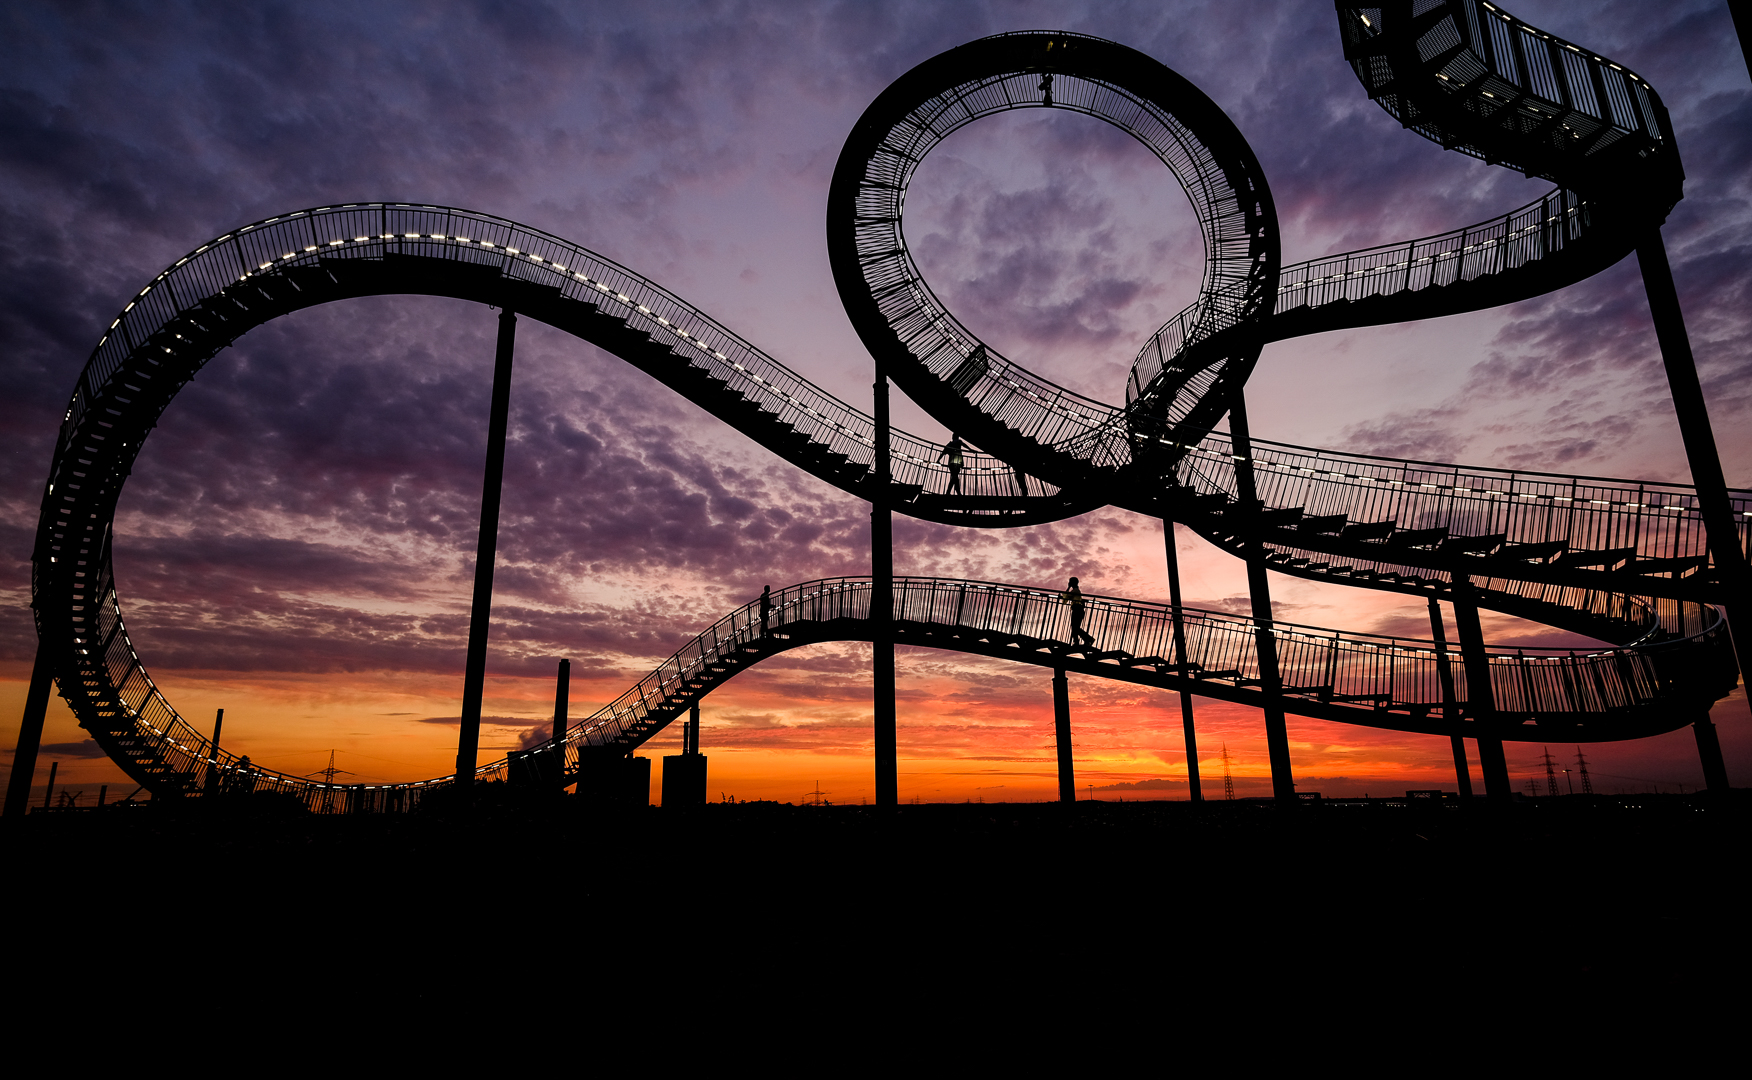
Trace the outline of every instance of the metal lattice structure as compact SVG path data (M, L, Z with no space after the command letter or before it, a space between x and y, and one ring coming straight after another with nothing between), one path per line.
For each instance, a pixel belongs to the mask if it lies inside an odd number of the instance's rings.
M921 518L972 527L1007 527L1061 519L1107 503L1190 525L1215 544L1300 577L1439 597L1466 579L1478 603L1613 642L1604 650L1487 650L1481 669L1456 682L1445 646L1185 610L1186 656L1171 660L1169 606L1089 597L1096 648L1072 649L1059 595L1016 585L924 579L896 580L893 640L980 653L1260 705L1267 693L1258 650L1270 638L1285 710L1331 720L1437 734L1591 741L1637 737L1684 726L1735 686L1734 658L1719 612L1726 581L1705 539L1698 493L1691 487L1386 459L1253 440L1245 451L1212 428L1269 339L1475 309L1559 288L1618 260L1674 203L1682 173L1660 97L1632 72L1473 0L1383 6L1338 5L1348 57L1369 93L1416 132L1467 153L1553 179L1559 190L1502 218L1443 234L1280 268L1274 206L1257 158L1217 105L1154 59L1106 41L1065 33L1009 33L950 50L901 77L872 104L846 143L829 197L830 257L854 326L894 379L939 420L973 440L955 493L937 443L894 432L891 485L877 489L875 422L653 282L581 246L498 217L422 204L356 203L284 214L219 236L168 267L124 307L98 344L71 395L47 483L33 561L34 612L61 692L94 739L136 780L163 797L242 787L293 791L315 808L404 809L450 777L401 785L339 785L263 770L215 748L158 691L128 636L110 560L114 506L142 443L178 389L229 343L273 317L337 299L395 293L442 295L509 307L615 353L797 466L848 492ZM1069 393L984 345L939 302L908 253L901 221L906 185L929 150L962 124L1017 108L1066 108L1116 125L1150 148L1185 186L1203 229L1208 262L1201 299L1144 343L1120 407ZM550 777L569 783L589 755L629 753L720 683L768 655L814 641L871 637L870 580L836 579L782 589L766 635L753 605L729 614L544 753L561 756ZM1732 493L1740 554L1752 544L1752 493ZM481 779L508 774L504 760L479 768Z

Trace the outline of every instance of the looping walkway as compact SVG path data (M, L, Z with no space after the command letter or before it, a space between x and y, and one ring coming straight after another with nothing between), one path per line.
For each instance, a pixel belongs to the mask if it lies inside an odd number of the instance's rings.
M61 692L94 739L136 780L163 796L237 785L295 791L314 805L334 805L334 787L250 766L208 744L160 694L127 635L111 565L115 503L141 445L178 389L223 348L263 322L319 303L389 293L442 295L502 306L590 341L645 371L791 463L856 496L920 518L970 527L1011 527L1063 519L1109 503L1191 526L1217 545L1291 576L1475 602L1615 643L1600 650L1487 650L1478 670L1456 680L1446 647L1185 609L1186 662L1170 661L1171 607L1115 598L1088 599L1096 650L1073 650L1060 598L1022 585L897 578L893 640L1053 666L1334 720L1407 731L1580 741L1637 737L1686 725L1734 687L1737 672L1720 613L1732 576L1711 551L1699 491L1672 485L1386 459L1235 438L1215 431L1266 342L1319 331L1474 310L1551 291L1622 259L1678 200L1681 173L1666 112L1654 90L1628 70L1472 0L1339 10L1348 58L1371 96L1415 131L1454 149L1554 180L1559 190L1502 218L1431 237L1280 267L1275 212L1264 174L1239 131L1197 88L1144 54L1079 34L1027 32L979 40L922 63L878 97L849 137L829 194L829 254L852 321L882 368L932 415L971 441L954 493L939 444L894 431L890 484L878 485L876 423L655 283L579 245L508 220L449 207L361 202L283 214L218 237L166 268L130 301L103 335L71 394L45 492L32 566L36 621ZM1188 190L1203 230L1208 265L1201 297L1141 348L1121 407L1094 401L1049 383L982 342L939 303L906 249L900 221L906 185L926 153L956 128L999 110L1065 108L1118 125L1153 151ZM785 588L766 636L753 605L731 613L567 736L558 777L574 775L582 753L629 753L712 688L764 657L811 642L871 638L869 579L837 579ZM345 786L352 807L408 807L445 778L410 784ZM1752 493L1731 493L1739 558L1752 546Z

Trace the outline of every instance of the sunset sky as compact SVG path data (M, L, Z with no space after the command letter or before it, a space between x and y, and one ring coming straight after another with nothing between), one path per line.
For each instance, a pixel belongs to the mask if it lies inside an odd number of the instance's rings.
M1328 3L855 3L9 4L0 9L0 633L0 742L9 761L35 647L28 558L54 438L72 384L110 319L144 283L188 251L241 224L295 209L372 199L446 204L504 216L576 241L657 281L828 390L868 408L870 365L833 289L823 235L827 185L844 137L889 82L932 54L1004 29L1066 29L1113 39L1155 56L1210 94L1252 143L1276 194L1285 262L1452 229L1521 206L1550 187L1428 144L1371 104L1345 61ZM203 731L224 707L226 747L291 774L335 764L359 781L412 780L449 772L455 751L496 314L480 304L409 296L353 301L294 314L245 335L182 391L151 436L123 495L114 544L122 605L142 657L174 705ZM518 338L481 761L547 735L557 658L573 660L572 717L587 715L760 586L869 572L867 506L778 459L608 353L525 319ZM1472 464L1675 481L1689 478L1634 257L1580 286L1491 312L1271 344L1247 388L1255 435L1304 445ZM1194 298L1204 257L1186 200L1160 161L1092 118L1035 110L985 119L947 139L918 171L904 227L932 286L965 323L1006 355L1070 388L1115 403L1142 339ZM1633 68L1662 93L1676 125L1688 192L1664 230L1730 485L1752 488L1752 86L1723 2L1519 2L1513 14ZM798 649L737 678L704 703L710 794L798 801L818 783L836 803L872 797L868 644ZM900 795L906 801L1055 798L1049 670L931 650L900 650ZM1048 527L982 532L896 519L896 570L1058 587L1074 574L1088 593L1166 599L1161 523L1107 509ZM1099 798L1185 798L1186 761L1174 694L1072 676L1077 786ZM1299 787L1336 796L1455 785L1447 740L1290 718ZM1309 625L1428 637L1421 600L1273 576L1282 617ZM1702 784L1689 729L1660 738L1585 748L1597 791ZM1258 711L1203 699L1197 707L1206 792L1220 794L1225 743L1240 795L1270 793ZM133 789L54 699L36 783L54 760L72 790ZM1189 604L1234 609L1246 592L1241 564L1181 529L1178 541ZM1734 783L1752 785L1752 729L1742 688L1714 709ZM1532 643L1560 640L1550 629L1487 616L1487 638ZM1508 746L1514 784L1544 772L1537 743ZM938 440L947 433L896 393L896 424ZM677 753L679 725L640 752Z

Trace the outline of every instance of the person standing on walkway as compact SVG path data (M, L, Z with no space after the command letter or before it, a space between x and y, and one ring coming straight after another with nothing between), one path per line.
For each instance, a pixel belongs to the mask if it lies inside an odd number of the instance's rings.
M946 493L961 493L960 475L964 465L964 445L957 434L952 434L951 440L945 446L939 458L947 460L950 477Z
M769 636L769 617L774 608L770 593L770 585L763 586L763 592L759 599L759 612L761 636L763 639Z
M1070 577L1067 590L1061 596L1070 607L1072 638L1073 647L1083 645L1093 648L1096 644L1095 638L1083 628L1085 613L1085 601L1079 587L1079 578Z

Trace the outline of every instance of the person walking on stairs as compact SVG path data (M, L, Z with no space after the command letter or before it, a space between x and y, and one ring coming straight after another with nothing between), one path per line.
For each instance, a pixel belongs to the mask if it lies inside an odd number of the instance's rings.
M964 466L964 445L957 434L952 434L951 440L945 445L939 457L947 460L949 479L946 493L950 494L961 493L960 475Z
M1079 587L1079 578L1070 577L1067 590L1061 595L1070 608L1071 624L1071 634L1073 647L1084 645L1093 649L1097 643L1094 636L1086 631L1083 626L1085 615L1085 601Z

